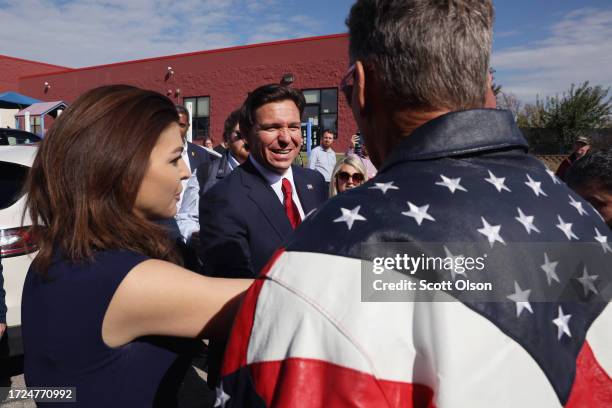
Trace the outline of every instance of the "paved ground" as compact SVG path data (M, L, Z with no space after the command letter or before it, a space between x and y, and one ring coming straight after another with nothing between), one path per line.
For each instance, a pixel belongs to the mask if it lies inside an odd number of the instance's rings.
M0 365L8 364L8 367L1 367L5 374L0 379L0 387L11 387L12 389L19 388L25 388L23 372L23 358L14 358L8 361L4 360L1 360ZM36 406L32 400L21 401L15 400L8 402L6 392L0 393L0 394L0 407L5 408L35 408ZM6 377L7 375L11 377Z

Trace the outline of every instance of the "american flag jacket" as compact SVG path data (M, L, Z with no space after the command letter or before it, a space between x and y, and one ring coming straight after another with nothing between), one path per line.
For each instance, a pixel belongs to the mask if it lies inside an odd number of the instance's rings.
M564 185L541 162L527 153L527 144L508 111L481 109L447 114L420 127L398 145L382 165L376 177L360 187L337 196L305 220L293 236L277 251L248 291L235 322L225 356L216 406L231 407L612 407L612 311L609 306L612 252L608 238L612 233L592 207ZM438 301L369 301L365 285L375 255L364 250L365 245L388 243L440 243L448 256L466 250L455 243L469 243L487 252L494 268L460 273L455 270L401 275L416 283L424 280L457 282L461 278L492 283L493 289L485 300L457 295L456 291L442 290Z

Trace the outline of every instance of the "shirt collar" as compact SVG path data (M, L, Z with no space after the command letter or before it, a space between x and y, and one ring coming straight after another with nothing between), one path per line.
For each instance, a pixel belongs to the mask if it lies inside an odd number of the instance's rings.
M240 165L239 161L235 158L229 149L228 150L228 160L230 167L232 170L239 166Z
M254 159L252 155L249 155L249 159L261 175L265 178L269 185L273 185L280 182L282 178L288 178L292 185L294 185L291 166L286 170L284 174L280 174L272 171L266 168L259 163Z
M527 151L528 145L522 134L516 125L510 111L494 109L474 109L445 114L424 124L399 143L382 165L378 171L383 171L399 162L432 159L478 153L485 151L509 148L521 148Z

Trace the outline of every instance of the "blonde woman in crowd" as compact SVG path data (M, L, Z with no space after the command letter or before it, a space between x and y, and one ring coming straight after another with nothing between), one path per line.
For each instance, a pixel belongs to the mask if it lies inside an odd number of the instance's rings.
M332 197L347 190L362 185L367 179L366 170L361 160L354 155L346 155L343 159L339 160L333 170L330 185L329 195Z

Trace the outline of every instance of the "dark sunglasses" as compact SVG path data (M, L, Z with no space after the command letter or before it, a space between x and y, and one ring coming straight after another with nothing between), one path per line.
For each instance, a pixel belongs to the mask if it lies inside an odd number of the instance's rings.
M344 182L346 182L351 178L352 178L352 182L356 184L359 184L363 182L365 178L363 174L359 173L350 174L347 172L338 172L337 177L338 179Z
M353 90L354 84L354 80L355 64L352 64L348 69L340 84L340 88L344 95L349 106L351 105Z

